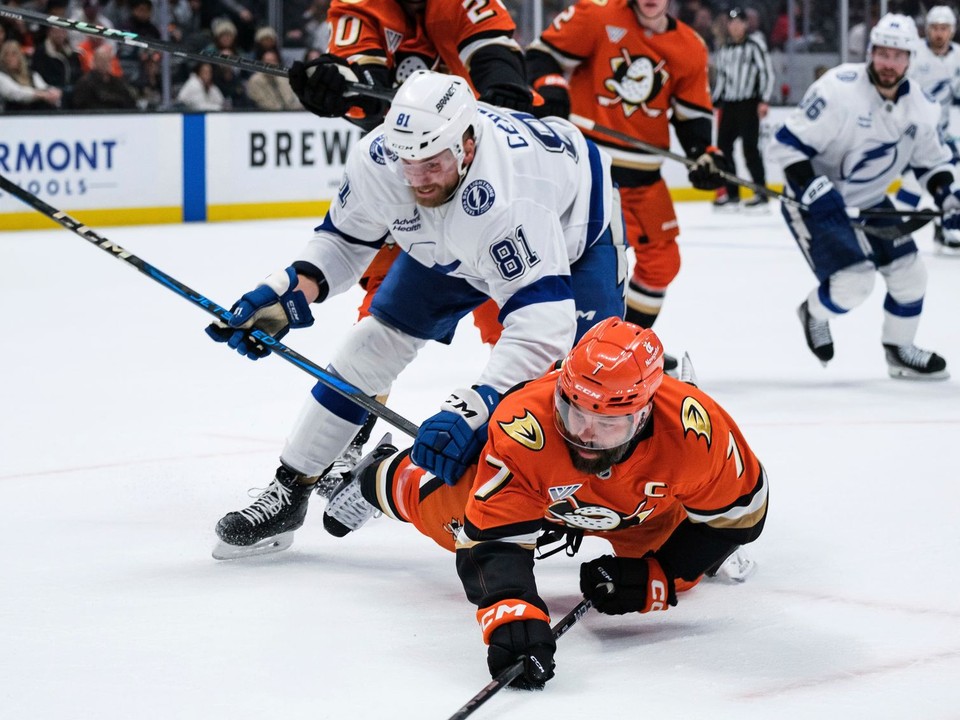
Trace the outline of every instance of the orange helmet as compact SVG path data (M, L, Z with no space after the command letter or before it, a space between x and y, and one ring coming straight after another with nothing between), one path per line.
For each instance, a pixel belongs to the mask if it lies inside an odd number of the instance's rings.
M568 354L562 364L555 394L558 428L567 440L579 445L592 448L613 447L626 441L641 428L649 415L649 406L663 379L663 350L661 342L654 332L612 316L591 328ZM616 430L611 422L614 417L623 420L621 430ZM590 432L583 430L585 421L595 429ZM591 437L600 430L608 437Z

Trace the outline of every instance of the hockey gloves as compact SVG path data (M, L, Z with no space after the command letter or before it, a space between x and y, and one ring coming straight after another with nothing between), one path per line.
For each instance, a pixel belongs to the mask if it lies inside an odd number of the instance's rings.
M455 390L445 401L440 412L423 422L412 447L411 460L417 465L440 478L450 485L454 485L478 456L487 439L487 426L490 415L500 398L499 393L488 385L480 385L470 389Z
M696 159L695 164L689 169L688 178L694 188L701 190L714 190L724 185L725 181L719 172L731 172L732 168L723 153L718 148L710 146Z
M591 600L595 608L601 613L615 615L636 612L644 613L656 610L665 610L678 604L673 580L666 575L659 562L654 557L640 558L629 558L604 555L580 566L580 588L585 598Z
M542 689L547 681L554 677L556 643L549 625L546 621L537 619L507 622L497 627L490 633L487 659L489 671L494 678L522 658L524 665L523 673L512 682L511 686L523 689Z
M325 54L307 63L295 62L288 73L291 87L304 107L311 112L321 117L341 117L347 113L350 108L358 104L358 95L350 91L348 83L355 83L359 81L358 76L344 59L331 54Z
M951 192L945 196L940 203L940 207L943 213L942 220L942 225L944 240L949 244L960 244L960 188L953 188L951 185Z
M227 324L217 321L206 327L206 333L217 342L225 342L232 348L251 359L256 360L270 354L270 348L257 336L258 330L279 340L292 328L310 327L314 320L305 296L302 292L294 289L298 282L297 272L290 266L285 270L276 272L266 278L256 289L243 295L231 309L232 317Z
M513 83L499 83L488 86L478 100L509 110L530 113L533 107L533 95L530 89L524 86Z
M543 100L542 104L534 108L534 114L539 118L550 116L556 116L566 119L571 113L571 104L567 80L560 74L550 74L542 77L536 81L535 88Z
M823 244L830 240L835 246L857 248L858 242L848 216L843 198L826 176L817 176L808 183L799 200L806 208L804 215L804 222L811 236Z

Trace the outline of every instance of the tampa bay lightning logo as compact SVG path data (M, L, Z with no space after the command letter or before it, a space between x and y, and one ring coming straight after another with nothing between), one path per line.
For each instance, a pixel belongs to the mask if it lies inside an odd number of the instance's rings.
M396 155L384 144L384 135L380 135L371 142L369 148L370 158L379 165L385 165L388 158L392 161L397 160Z
M862 184L873 182L892 170L897 163L898 153L898 140L887 143L883 143L873 148L859 152L847 154L843 159L841 166L841 178L849 183Z
M475 180L466 187L462 194L462 205L465 212L472 216L477 216L486 212L493 206L496 195L494 190L491 184L484 180Z

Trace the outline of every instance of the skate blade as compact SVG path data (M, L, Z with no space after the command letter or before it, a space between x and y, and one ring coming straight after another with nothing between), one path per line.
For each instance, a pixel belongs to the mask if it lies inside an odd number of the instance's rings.
M908 369L888 367L888 373L890 377L894 379L925 382L926 381L940 381L949 379L950 375L949 371L945 369L941 371L930 373L921 373Z
M715 574L710 577L714 580L727 584L739 584L743 583L757 571L758 567L757 563L739 552L736 552L725 560Z
M294 531L289 531L248 546L238 546L219 541L212 551L213 558L220 560L230 560L276 553L287 549L292 545L294 537Z

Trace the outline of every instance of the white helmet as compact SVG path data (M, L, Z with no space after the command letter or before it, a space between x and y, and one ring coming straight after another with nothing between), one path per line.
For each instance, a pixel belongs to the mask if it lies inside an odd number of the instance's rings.
M423 70L412 73L399 89L384 120L384 136L388 151L405 160L421 160L437 155L448 148L457 160L460 175L465 171L463 164L464 156L463 137L468 128L473 127L478 135L478 106L472 91L466 81L460 77Z
M913 54L919 41L919 34L915 22L911 17L900 14L888 13L881 18L875 26L871 29L868 50L868 54L876 47L887 47L907 51Z
M951 7L944 5L939 5L931 8L928 13L925 20L926 25L939 24L947 25L952 27L956 27L956 15Z

